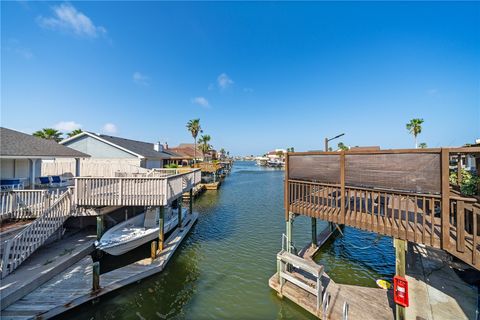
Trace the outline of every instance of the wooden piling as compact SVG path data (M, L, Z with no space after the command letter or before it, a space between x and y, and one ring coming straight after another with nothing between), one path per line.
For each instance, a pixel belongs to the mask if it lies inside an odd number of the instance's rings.
M193 212L193 189L190 189L189 194L189 213L192 214Z
M289 217L286 223L287 241L287 252L291 253L291 248L293 244L292 234L293 224L293 213L289 212Z
M157 249L157 243L158 242L155 241L151 242L151 258L152 262L156 259Z
M396 255L395 266L396 275L403 277L405 277L406 259L406 247L407 241L399 239L394 239L395 255ZM405 307L401 306L397 304L396 307L396 320L405 320Z
M178 201L178 228L181 229L182 229L182 202L180 201Z
M97 240L100 240L103 234L104 230L104 219L103 215L99 215L96 217L97 231Z
M312 234L312 246L315 248L317 245L317 221L315 217L313 217L311 218Z
M93 263L92 270L92 291L95 292L99 291L100 289L100 263L101 262L97 261Z
M163 205L158 208L159 212L159 239L158 248L160 252L162 252L164 248L165 233L164 232L164 213L165 209Z

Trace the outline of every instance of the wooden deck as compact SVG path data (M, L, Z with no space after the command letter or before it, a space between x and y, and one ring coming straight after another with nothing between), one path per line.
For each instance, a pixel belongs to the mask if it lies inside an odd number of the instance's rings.
M137 262L101 275L100 280L101 290L92 293L92 261L90 257L86 257L63 273L55 277L40 287L0 312L2 319L23 319L38 318L47 319L53 317L82 304L96 299L113 291L162 271L182 241L186 236L198 218L198 214L187 215L182 231L177 228L166 241L166 246L160 255L153 261L149 258Z
M317 218L339 224L343 224L364 230L445 250L480 271L479 255L480 251L479 231L480 225L480 204L477 199L461 196L450 184L449 160L451 156L467 153L480 154L480 148L471 148L412 150L383 150L359 152L320 152L288 153L286 164L285 195L286 221L290 212Z

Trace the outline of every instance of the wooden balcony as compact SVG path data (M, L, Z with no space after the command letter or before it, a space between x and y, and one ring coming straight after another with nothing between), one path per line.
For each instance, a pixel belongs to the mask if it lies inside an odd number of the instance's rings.
M198 168L193 170L181 172L175 171L162 171L135 176L115 177L79 177L75 178L75 204L78 206L90 207L111 206L166 206L199 183L201 179L201 172Z
M480 154L480 148L447 149L383 150L364 152L320 152L288 153L286 161L285 197L286 220L289 212L317 218L334 223L342 224L392 237L443 249L480 270L478 259L480 249L478 238L480 207L477 199L462 196L449 185L449 160L451 156L463 154Z

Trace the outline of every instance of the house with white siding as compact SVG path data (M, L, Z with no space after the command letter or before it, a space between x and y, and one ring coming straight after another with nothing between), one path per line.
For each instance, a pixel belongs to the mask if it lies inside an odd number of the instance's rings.
M80 175L80 161L89 157L89 155L84 153L59 144L54 141L44 139L20 132L11 129L0 127L0 174L2 189L9 187L17 188L26 187L34 188L36 183L37 178L43 175L49 175L42 172L41 161L53 161L63 159L72 163L71 177Z
M154 168L163 168L175 154L166 151L161 143L153 143L100 134L85 131L77 135L66 139L60 142L61 145L66 146L73 149L90 155L90 159L82 159L81 164L81 168L82 176L115 176L116 173L142 173ZM43 162L42 167L46 170L58 174L61 172L67 172L73 168L73 163L70 161L56 160L53 162Z

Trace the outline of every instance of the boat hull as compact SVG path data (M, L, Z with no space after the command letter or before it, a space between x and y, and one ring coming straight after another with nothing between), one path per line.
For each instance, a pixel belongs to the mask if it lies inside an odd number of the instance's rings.
M106 232L99 242L96 243L96 248L111 255L118 256L126 253L149 242L159 238L159 228L158 226L150 228L143 228L139 226L135 229L135 223L139 224L139 221L143 221L140 216L144 215L144 213L126 221L121 224L109 233L110 230ZM131 231L134 235L125 240L121 241L108 240L116 237L115 234L121 232L123 226L127 227L131 227ZM170 219L164 223L164 233L167 233L177 227L178 223L178 214L172 214ZM182 220L184 220L187 213L187 209L182 209Z

